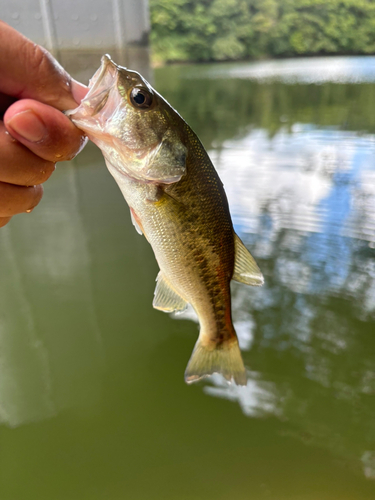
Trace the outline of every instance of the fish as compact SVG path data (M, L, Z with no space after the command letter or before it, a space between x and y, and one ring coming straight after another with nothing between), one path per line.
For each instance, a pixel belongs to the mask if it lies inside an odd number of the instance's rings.
M108 54L101 59L101 65L90 81L88 93L77 108L67 113L75 125L85 133L101 150L108 168L118 185L130 209L132 221L137 231L145 236L151 246L160 269L154 294L153 307L168 313L184 311L189 303L194 309L200 322L200 332L185 372L185 382L190 383L219 372L227 381L246 386L247 376L232 320L230 284L231 280L255 286L263 285L264 278L254 259L234 230L224 187L208 155L198 137L175 109L137 72L115 64Z

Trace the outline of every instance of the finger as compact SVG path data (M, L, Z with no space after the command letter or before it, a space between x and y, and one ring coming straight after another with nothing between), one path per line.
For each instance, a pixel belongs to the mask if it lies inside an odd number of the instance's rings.
M55 169L55 163L47 161L37 156L16 140L6 131L4 124L0 123L0 181L16 185L29 186L40 184L44 182L48 179Z
M8 131L11 135L39 157L52 162L69 160L75 156L83 147L87 140L83 133L64 114L52 107L33 100L27 99L15 102L6 112L4 116L4 123Z
M11 217L0 217L0 228L6 225L11 219Z
M28 212L34 209L40 201L43 193L43 189L41 185L28 187L14 185L6 183L0 182L0 217L10 217L13 215L24 212Z
M70 76L48 52L25 37L5 23L0 20L0 45L1 49L0 62L0 72L1 78L0 91L8 95L18 98L31 98L53 106L61 110L72 108L81 101L88 89L78 82L74 81Z

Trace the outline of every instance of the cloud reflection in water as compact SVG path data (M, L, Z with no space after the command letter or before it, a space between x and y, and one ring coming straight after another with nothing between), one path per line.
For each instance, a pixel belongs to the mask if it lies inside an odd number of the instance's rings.
M295 437L308 435L310 443L328 448L341 456L362 461L365 476L373 479L373 452L369 451L375 428L366 397L375 394L375 361L372 337L375 331L375 177L375 137L334 129L319 129L309 125L296 124L289 132L282 129L271 138L263 129L253 129L243 137L227 141L208 151L225 185L236 230L254 255L265 275L265 287L256 290L233 282L233 315L247 366L251 367L248 385L243 388L227 384L218 376L203 390L210 395L236 401L247 416L255 417L276 416L288 421L295 427ZM361 425L355 423L358 412L362 414Z

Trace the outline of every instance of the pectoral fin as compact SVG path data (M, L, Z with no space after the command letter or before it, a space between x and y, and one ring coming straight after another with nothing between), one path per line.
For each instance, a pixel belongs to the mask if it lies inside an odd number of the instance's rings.
M250 285L256 286L260 286L264 284L264 279L262 274L259 268L254 259L241 240L236 234L234 234L235 252L235 262L234 271L232 279L239 282Z
M135 228L138 233L138 234L142 235L143 233L143 232L136 218L134 211L130 208L131 218L131 220Z
M184 311L187 307L187 303L172 287L168 281L160 271L157 277L157 283L154 294L153 307L159 310L170 313L175 311L180 312Z

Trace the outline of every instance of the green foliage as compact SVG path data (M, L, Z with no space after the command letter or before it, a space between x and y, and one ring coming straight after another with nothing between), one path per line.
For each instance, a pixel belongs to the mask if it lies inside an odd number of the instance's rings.
M160 62L171 61L217 61L280 56L323 54L369 54L375 52L375 2L371 0L150 0L152 30L151 39L155 60Z

